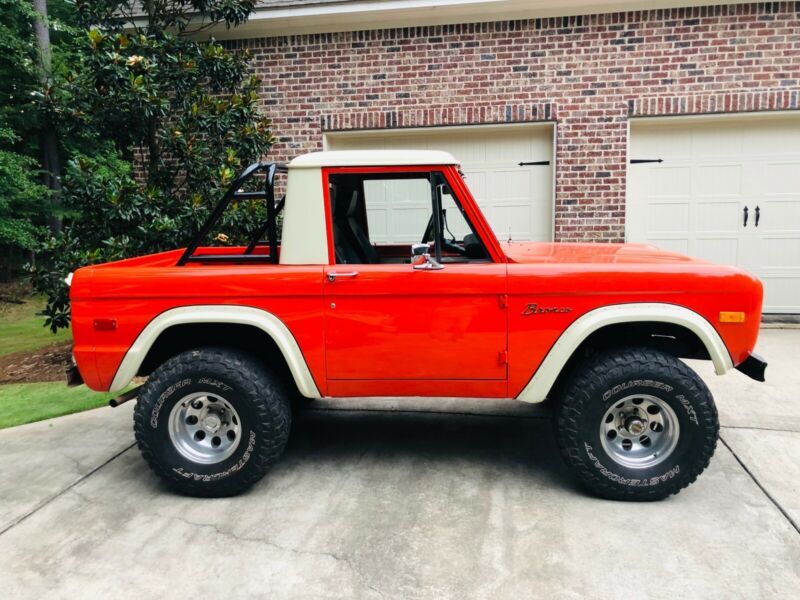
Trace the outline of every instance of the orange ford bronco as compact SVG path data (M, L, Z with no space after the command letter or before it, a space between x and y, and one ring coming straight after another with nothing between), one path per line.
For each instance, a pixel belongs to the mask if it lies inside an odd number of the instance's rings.
M756 278L737 268L712 264L637 244L571 244L498 241L469 191L455 159L447 153L431 151L312 152L285 165L256 163L242 173L188 248L78 269L70 276L75 362L70 378L97 390L123 391L137 375L147 377L147 383L115 400L135 399L135 434L142 455L156 473L180 492L201 496L235 495L260 479L281 454L289 436L292 403L323 397L401 396L511 398L531 403L552 399L555 434L564 459L577 478L594 493L614 499L661 499L692 483L709 463L718 439L718 415L707 386L681 358L710 359L718 375L735 368L763 382L766 363L753 352L759 329L763 287ZM266 218L246 246L208 245L208 238L225 239L215 228L228 205L243 198L266 202ZM278 201L274 191L278 176L287 194Z

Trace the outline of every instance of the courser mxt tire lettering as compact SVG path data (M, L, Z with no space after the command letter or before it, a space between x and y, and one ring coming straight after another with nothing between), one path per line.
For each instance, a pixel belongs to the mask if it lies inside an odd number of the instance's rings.
M592 492L605 498L621 500L657 500L676 493L693 482L708 465L716 447L719 429L717 412L710 391L696 373L672 355L648 348L631 348L607 351L578 367L555 403L554 422L556 438L565 462L578 480Z
M182 353L170 359L153 372L139 394L134 414L134 428L137 445L150 468L171 487L187 495L210 497L228 496L242 492L261 478L282 453L288 439L291 423L291 411L287 395L279 378L272 375L253 358L246 354L222 348L203 348ZM192 426L184 429L177 419L183 419ZM216 455L214 446L228 450Z

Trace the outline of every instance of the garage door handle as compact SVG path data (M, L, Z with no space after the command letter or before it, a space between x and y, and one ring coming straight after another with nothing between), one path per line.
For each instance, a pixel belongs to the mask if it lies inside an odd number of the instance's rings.
M760 218L760 209L758 205L755 209L755 224L754 222L755 227L758 227Z
M743 226L746 227L747 225L748 220L749 210L747 206L745 206L743 210L744 217Z

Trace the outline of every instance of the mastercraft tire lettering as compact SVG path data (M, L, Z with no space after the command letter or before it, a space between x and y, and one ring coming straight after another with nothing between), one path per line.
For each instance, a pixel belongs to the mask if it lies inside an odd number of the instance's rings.
M700 378L680 360L668 354L647 348L632 348L606 352L579 367L557 400L554 415L555 434L564 459L580 482L597 495L618 500L657 500L676 493L693 482L708 465L716 446L719 427L717 413L711 394Z
M279 378L273 376L253 358L245 354L225 349L203 348L182 353L168 360L152 374L140 393L134 415L134 427L138 446L152 470L170 486L185 494L208 497L233 495L239 493L260 479L283 452L290 431L291 413L288 398Z

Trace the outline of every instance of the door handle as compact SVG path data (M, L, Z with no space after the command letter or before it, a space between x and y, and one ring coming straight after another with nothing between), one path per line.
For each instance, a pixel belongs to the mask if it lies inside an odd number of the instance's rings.
M330 282L334 282L338 279L352 279L358 276L358 271L353 271L351 272L328 272L327 277Z
M758 227L760 218L760 210L759 206L756 206L755 211L755 224L754 222L755 227Z
M743 226L746 227L747 225L748 220L749 210L747 206L745 206L743 210L744 219L743 220Z

